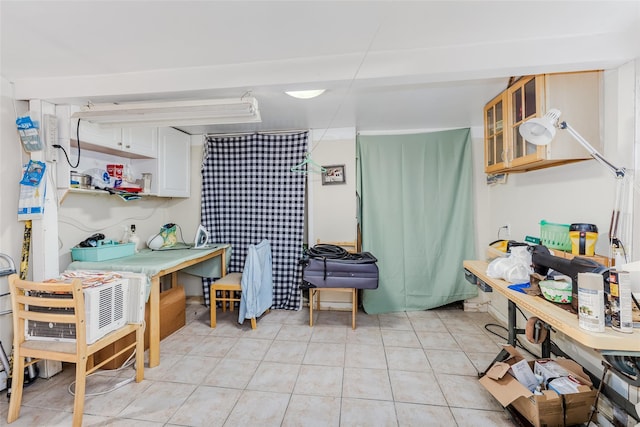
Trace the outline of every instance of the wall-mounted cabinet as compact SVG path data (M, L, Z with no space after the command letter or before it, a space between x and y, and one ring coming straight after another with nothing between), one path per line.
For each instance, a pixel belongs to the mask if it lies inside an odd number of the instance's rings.
M602 73L598 71L572 73L548 74L522 77L487 104L484 109L485 135L485 173L521 172L549 167L592 158L589 153L566 132L558 131L552 143L546 146L536 146L524 140L519 133L518 128L524 121L534 117L542 117L549 109L554 108L562 112L561 120L567 121L598 149L602 149L601 125L602 109Z
M104 127L84 120L80 120L79 128L77 119L73 119L71 123L70 137L72 146L77 146L78 137L82 145L87 149L128 158L157 158L157 151L158 128L149 127L129 128L116 128Z
M136 167L143 173L152 173L151 190L152 194L162 197L190 197L190 169L191 165L190 154L190 135L173 128L158 128L158 155L157 159L149 160L141 159L136 161Z
M72 170L82 173L92 169L106 169L107 164L123 164L130 173L133 179L141 179L143 173L151 173L151 191L141 196L174 197L190 197L190 136L173 128L140 127L136 128L108 128L82 120L78 129L78 120L69 118L75 107L68 106L55 106L59 125L59 144L64 147L70 158L68 163L61 155L56 163L57 187L63 196L70 188L70 174ZM79 193L96 194L95 191L73 190ZM80 152L78 160L78 138L80 142Z
M505 147L504 125L505 121L505 101L506 93L502 93L486 105L484 114L485 120L485 172L488 173L498 172L506 168Z
M189 135L173 128L159 128L158 143L158 160L157 164L158 188L158 193L165 196L176 197L189 197L190 191L190 139Z

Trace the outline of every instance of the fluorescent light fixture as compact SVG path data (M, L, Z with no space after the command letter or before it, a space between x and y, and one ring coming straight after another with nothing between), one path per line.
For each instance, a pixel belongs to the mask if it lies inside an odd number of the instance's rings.
M541 118L533 118L521 124L519 128L520 135L527 141L535 145L546 145L550 143L556 134L556 129L564 129L586 149L592 157L606 167L618 178L623 178L626 172L625 168L619 168L615 166L608 161L587 141L576 131L564 121L559 123L560 111L556 109L551 109Z
M262 122L257 101L253 96L234 99L224 99L152 102L105 104L90 104L84 107L78 112L73 114L71 118L78 118L109 127L177 126L226 124L253 123Z
M286 91L285 93L290 96L295 98L302 99L309 99L314 98L321 95L322 94L327 90L324 89L319 89L315 90L311 90L291 91Z

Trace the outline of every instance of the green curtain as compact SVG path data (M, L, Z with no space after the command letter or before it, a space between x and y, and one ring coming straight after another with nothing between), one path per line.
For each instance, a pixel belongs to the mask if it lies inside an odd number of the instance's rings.
M404 135L358 136L358 192L360 196L359 216L362 233L362 248L378 258L379 276L379 289L363 291L363 303L365 311L370 314L390 312L424 310L477 296L477 289L465 280L462 264L464 259L475 259L475 246L473 212L472 159L470 129L458 129L449 131Z

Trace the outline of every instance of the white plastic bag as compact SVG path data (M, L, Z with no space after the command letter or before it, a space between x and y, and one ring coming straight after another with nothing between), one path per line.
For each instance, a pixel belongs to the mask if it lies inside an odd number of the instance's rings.
M529 282L529 276L533 271L531 266L532 262L530 253L527 246L515 246L510 249L510 253L508 257L497 258L488 265L487 271L487 275L492 278L501 279L511 283L524 283Z

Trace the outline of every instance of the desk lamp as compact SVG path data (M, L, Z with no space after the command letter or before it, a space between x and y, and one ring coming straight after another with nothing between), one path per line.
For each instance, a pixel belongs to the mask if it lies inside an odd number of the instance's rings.
M624 184L626 169L617 167L608 161L576 131L564 121L558 123L561 112L556 109L551 109L541 118L533 118L521 124L519 128L520 135L527 141L535 145L548 145L556 134L556 128L567 130L571 136L579 142L590 154L596 160L612 172L616 179L616 194L609 232L610 248L621 248L623 258L620 263L616 258L616 265L623 264L627 261L626 254L621 242L616 236L618 229L622 189ZM640 385L640 358L634 353L629 354L625 352L611 352L603 351L603 357L616 371L622 374L622 378L631 384L636 386ZM602 381L604 380L609 365L605 364ZM640 410L639 403L636 410ZM638 190L634 183L634 189Z
M535 145L546 145L550 143L554 137L557 128L565 130L585 148L594 159L604 166L616 177L617 181L614 208L612 215L609 232L609 236L610 242L613 247L619 248L621 244L620 240L616 237L618 230L618 222L620 213L621 195L626 169L614 165L608 161L587 141L565 121L559 122L561 112L556 109L550 109L542 118L533 118L521 124L519 128L520 135L527 141ZM625 258L627 254L623 254Z

